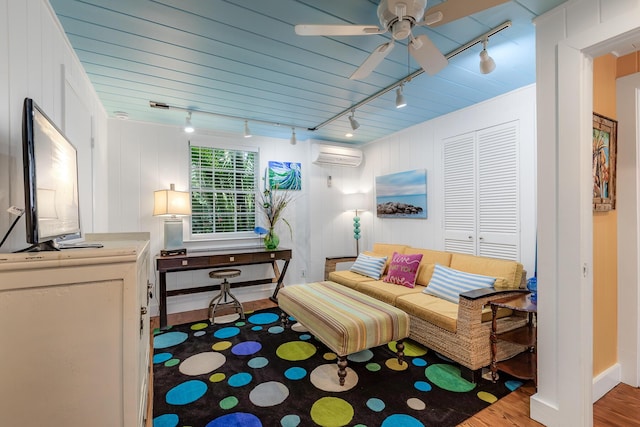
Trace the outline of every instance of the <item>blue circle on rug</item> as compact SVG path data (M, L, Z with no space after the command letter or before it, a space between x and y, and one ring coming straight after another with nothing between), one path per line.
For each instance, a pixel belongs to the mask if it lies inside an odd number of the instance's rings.
M505 386L511 391L514 391L523 385L523 382L516 380L508 380L505 382Z
M153 363L156 364L163 363L172 358L174 356L170 353L159 353L153 356Z
M248 373L238 373L231 376L228 381L228 384L233 387L241 387L250 383L252 379L252 375Z
M412 361L412 362L414 366L423 367L427 365L428 364L427 361L421 358L414 358Z
M411 416L404 414L393 414L385 419L381 425L381 427L425 427L423 423Z
M199 337L202 336L206 334L206 331L202 330L196 332L192 335L195 337Z
M253 331L260 331L264 328L261 326L254 326L250 329Z
M254 427L261 427L263 426L259 419L255 415L247 413L238 412L238 413L227 414L215 419L208 423L205 427L227 427L231 426Z
M366 403L367 407L373 411L376 412L380 412L384 409L386 405L385 404L381 399L375 398L370 398Z
M248 361L248 366L254 369L258 369L267 366L269 362L267 358L263 357L255 357Z
M417 381L414 383L414 387L418 390L427 392L432 390L432 386L428 383L424 381Z
M303 378L307 375L307 370L303 368L299 367L293 367L288 369L287 369L284 374L287 379L294 380L299 380Z
M260 351L262 347L261 343L254 341L247 341L238 344L233 347L231 352L236 355L249 355L254 354L259 351Z
M179 419L178 415L174 414L163 414L153 419L153 427L177 427L178 423L179 423Z
M274 334L279 334L283 332L284 332L284 328L281 326L273 326L268 329L268 331L269 333Z
M177 345L182 343L187 340L188 334L181 332L170 332L154 336L154 349L161 349Z
M259 313L253 315L248 318L248 322L257 325L264 325L276 322L280 319L280 315L273 313Z
M297 415L286 415L286 416L282 418L280 423L282 427L296 427L300 425L301 420L299 416Z
M358 362L362 363L367 362L372 359L374 355L372 351L368 349L359 352L353 353L347 356L347 360L354 362Z
M198 380L191 380L180 384L168 391L166 395L166 403L174 405L182 405L189 404L197 400L203 396L207 390L207 384Z
M309 340L313 337L311 335L307 334L303 334L299 336L299 339L305 341Z
M213 334L213 336L219 339L224 339L232 337L237 335L240 333L240 329L236 327L226 327L220 329Z

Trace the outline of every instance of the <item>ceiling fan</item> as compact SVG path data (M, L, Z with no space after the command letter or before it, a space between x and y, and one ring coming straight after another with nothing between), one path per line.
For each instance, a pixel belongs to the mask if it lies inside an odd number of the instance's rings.
M370 35L383 34L389 31L392 36L391 40L378 46L349 78L359 80L366 78L384 59L392 50L396 40L403 40L409 37L408 48L409 52L416 61L428 74L434 75L447 66L448 60L438 49L432 41L425 35L414 36L412 32L413 27L425 26L436 27L509 1L510 0L447 0L426 10L427 0L381 0L378 6L377 11L380 23L380 27L373 25L295 25L296 34L304 36L337 36Z

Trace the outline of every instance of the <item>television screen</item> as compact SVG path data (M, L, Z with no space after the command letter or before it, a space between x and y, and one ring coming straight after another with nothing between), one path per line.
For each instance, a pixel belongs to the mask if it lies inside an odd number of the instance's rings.
M27 232L27 242L34 245L29 250L57 250L55 239L80 232L77 155L76 149L32 99L26 98L24 102L23 119L23 150L25 197L25 213Z

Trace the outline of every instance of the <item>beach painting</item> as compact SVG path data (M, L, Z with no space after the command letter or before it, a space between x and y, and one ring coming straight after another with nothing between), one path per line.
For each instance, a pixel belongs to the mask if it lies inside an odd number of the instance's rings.
M268 161L268 176L269 188L281 190L301 190L301 163L272 161Z
M375 178L376 204L377 217L386 218L410 218L423 219L427 218L427 172L423 169L409 171L381 176Z

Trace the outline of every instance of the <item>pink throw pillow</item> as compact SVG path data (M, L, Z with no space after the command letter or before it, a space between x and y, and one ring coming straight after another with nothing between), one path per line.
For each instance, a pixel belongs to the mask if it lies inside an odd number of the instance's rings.
M420 262L424 254L410 254L412 255L401 254L394 252L392 259L388 268L388 275L383 278L384 282L396 284L411 288L415 288L415 282L416 276Z

